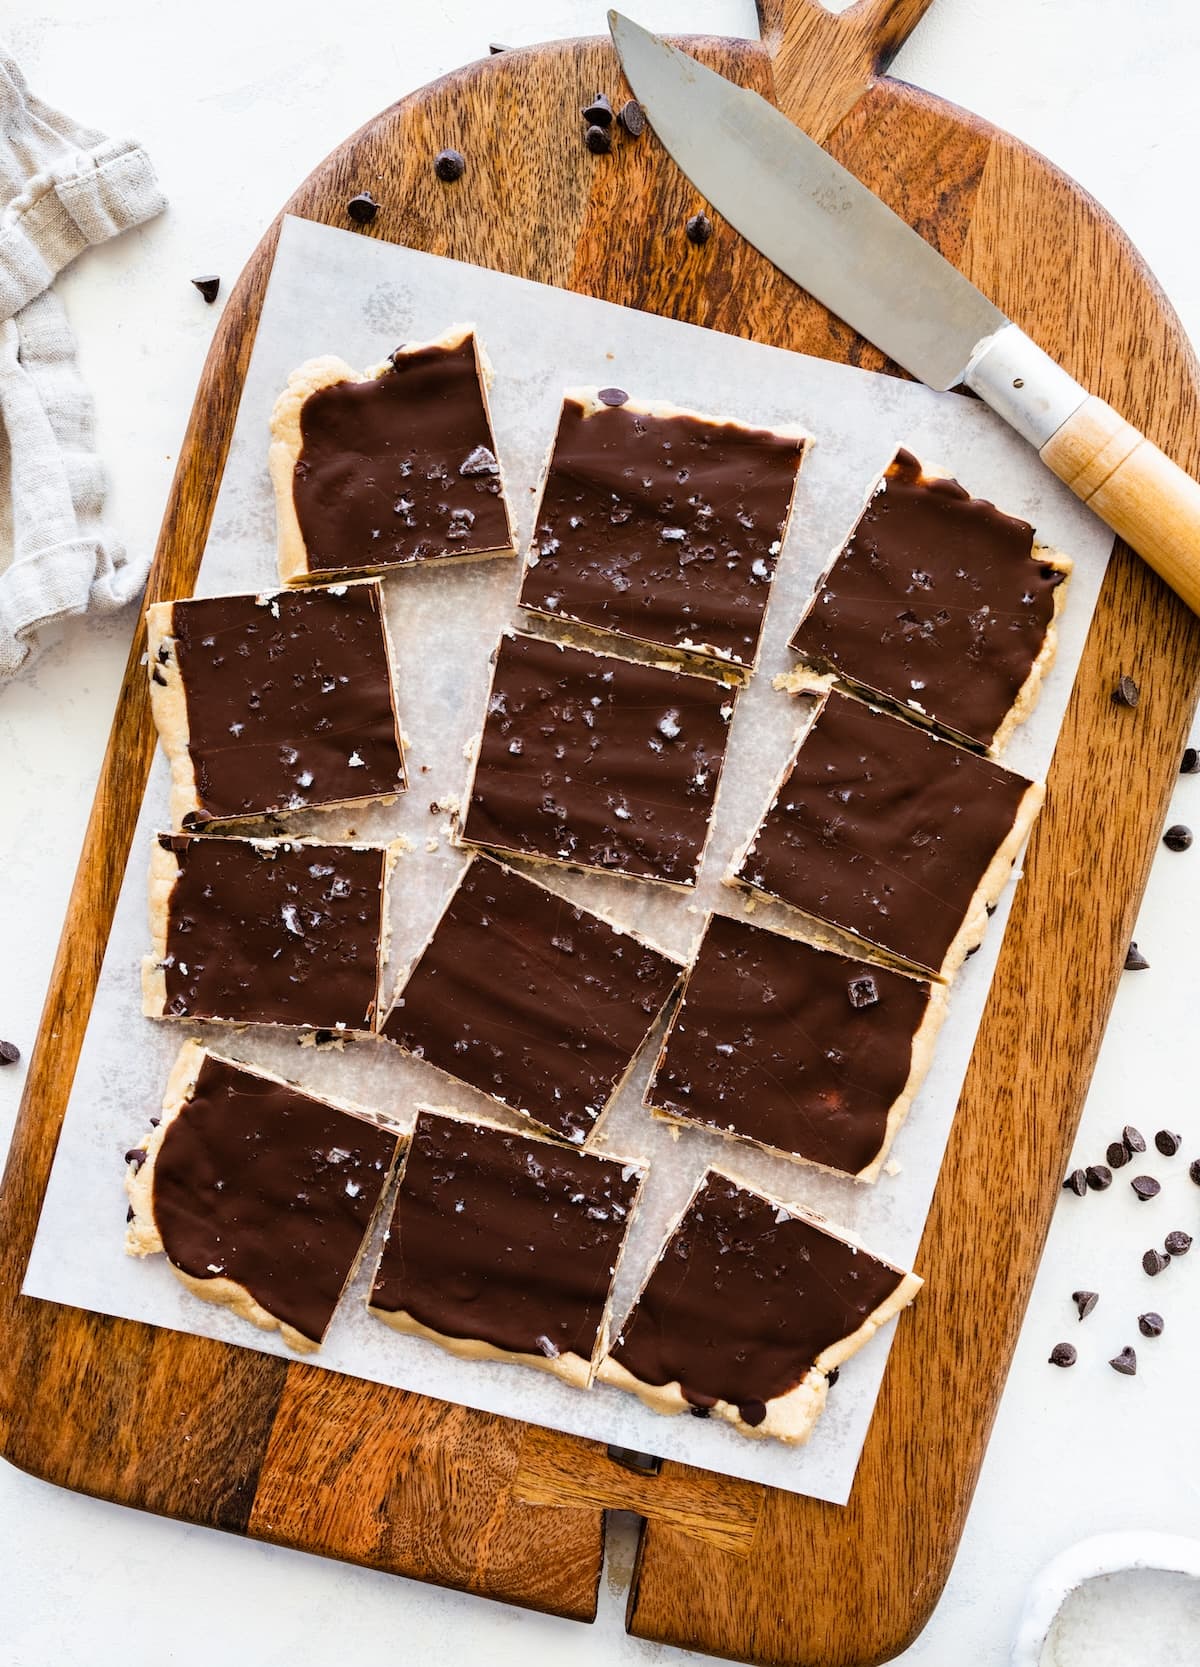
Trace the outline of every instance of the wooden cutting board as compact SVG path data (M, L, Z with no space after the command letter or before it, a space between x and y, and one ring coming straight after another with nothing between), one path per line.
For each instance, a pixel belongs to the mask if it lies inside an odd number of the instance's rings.
M0 1441L10 1461L56 1483L132 1505L583 1620L594 1616L606 1507L630 1508L646 1518L627 1619L636 1635L751 1661L835 1666L888 1660L916 1635L939 1597L962 1529L1200 684L1200 624L1123 549L1109 568L919 1255L927 1289L899 1329L850 1503L844 1509L666 1462L656 1476L631 1473L596 1444L229 1346L18 1295L154 745L137 630L0 1199ZM608 43L593 39L512 52L464 68L385 111L339 148L286 204L288 212L346 226L346 200L367 188L383 206L365 233L813 354L889 371L878 354L782 277L720 220L706 247L689 245L682 225L703 204L649 133L601 158L586 151L578 109L602 88L617 106L627 94ZM881 73L930 0L864 0L838 18L810 0L762 0L764 42L689 41L702 60L775 99L1065 365L1194 473L1200 466L1197 364L1167 303L1123 235L1077 186L1003 132ZM213 509L277 235L270 227L230 296L200 382L149 582L150 599L189 593ZM467 175L449 189L434 178L431 157L448 145L467 156ZM1113 706L1111 689L1124 671L1142 686L1136 711Z

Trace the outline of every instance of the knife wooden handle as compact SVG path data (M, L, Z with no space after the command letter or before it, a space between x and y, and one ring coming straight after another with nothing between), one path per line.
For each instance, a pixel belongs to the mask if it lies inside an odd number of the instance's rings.
M1200 614L1200 485L1101 399L1090 395L1040 449L1040 456L1050 469L1165 580L1193 611Z

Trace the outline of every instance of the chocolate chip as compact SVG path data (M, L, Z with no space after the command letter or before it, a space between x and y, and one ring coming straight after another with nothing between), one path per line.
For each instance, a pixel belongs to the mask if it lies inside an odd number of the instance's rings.
M1162 1316L1154 1311L1149 1311L1138 1316L1138 1324L1141 1334L1146 1337L1153 1338L1161 1335L1164 1328L1164 1322Z
M614 112L610 101L605 93L599 92L592 102L582 109L581 114L588 126L611 127Z
M827 1387L834 1387L840 1376L840 1367L835 1366L828 1373L826 1379Z
M1163 837L1163 843L1170 850L1174 852L1181 852L1187 850L1193 844L1193 833L1186 825L1176 824L1167 829Z
M346 212L351 220L360 225L367 225L374 221L379 211L379 205L369 192L362 192L351 198L346 205Z
M456 150L447 148L439 152L434 159L434 171L438 178L445 183L452 183L461 178L466 169L465 157Z
M1125 1346L1118 1355L1109 1361L1110 1366L1120 1374L1131 1376L1136 1375L1137 1367L1137 1361L1135 1352L1131 1347Z
M1189 1176L1193 1183L1200 1187L1200 1159L1193 1159L1189 1165Z
M1197 748L1188 746L1183 753L1180 769L1180 773L1185 774L1196 773L1200 768L1200 752Z
M1190 1249L1193 1242L1192 1237L1183 1230L1174 1230L1166 1235L1164 1242L1164 1248L1173 1257L1186 1255Z
M1140 1201L1148 1201L1158 1195L1161 1190L1161 1185L1154 1177L1147 1175L1140 1175L1133 1178L1129 1183Z
M1048 1359L1050 1363L1058 1367L1065 1368L1073 1366L1077 1359L1077 1352L1074 1346L1066 1342L1062 1342L1055 1345L1052 1349Z
M1138 704L1140 697L1140 690L1138 685L1132 677L1122 673L1112 694L1112 699L1116 704L1129 708L1135 708Z
M1125 1166L1130 1160L1130 1155L1122 1142L1114 1141L1107 1146L1106 1153L1106 1158L1110 1168L1117 1169Z
M167 680L156 665L151 672L151 678L152 682L159 686L167 686Z
M637 138L644 132L646 125L646 119L644 111L637 101L631 99L622 106L617 118L621 126L631 138Z
M19 1061L21 1057L20 1049L12 1042L0 1040L0 1066L10 1065Z
M1085 1171L1081 1168L1077 1168L1068 1174L1063 1183L1063 1188L1072 1192L1079 1197L1083 1197L1087 1190L1087 1177ZM1200 1160L1196 1160L1199 1167Z
M874 979L869 975L863 975L850 981L847 987L847 994L851 1006L856 1009L863 1009L877 1004L879 1000L879 992Z
M698 246L702 246L708 242L712 234L713 228L712 222L706 214L702 212L692 216L687 220L685 229L688 240Z
M1150 966L1149 962L1140 951L1136 942L1131 942L1127 951L1124 963L1124 970L1147 970Z
M209 274L194 278L190 281L208 305L213 303L218 295L220 287L220 278L216 275Z
M499 55L511 49L503 44L493 42L489 44L489 55Z
M1142 1262L1143 1269L1148 1276L1155 1277L1169 1266L1171 1257L1152 1248L1143 1253Z
M126 1164L133 1164L137 1173L147 1159L147 1152L145 1148L133 1148L125 1152L124 1160Z
M1161 1128L1154 1136L1154 1141L1156 1148L1162 1155L1173 1156L1177 1154L1182 1143L1180 1134Z
M611 152L612 146L612 139L610 131L605 126L593 125L587 128L585 135L585 142L591 154L600 155Z
M1080 1321L1087 1317L1097 1306L1100 1297L1095 1291L1079 1290L1072 1293L1072 1298L1078 1310L1078 1317Z
M1147 1149L1146 1141L1141 1132L1131 1125L1126 1125L1122 1132L1122 1139L1127 1151L1131 1154L1138 1153L1144 1153Z
M1087 1185L1094 1191L1106 1190L1112 1184L1112 1172L1104 1165L1091 1165L1086 1167L1085 1176Z
M610 407L618 407L627 403L629 396L625 390L615 387L606 387L598 390L597 396L601 403Z
M709 1408L705 1406L689 1405L689 1411L693 1417L706 1420L709 1416Z

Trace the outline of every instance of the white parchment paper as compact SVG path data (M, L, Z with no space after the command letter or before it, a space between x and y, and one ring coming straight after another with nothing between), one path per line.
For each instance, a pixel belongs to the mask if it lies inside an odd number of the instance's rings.
M290 370L308 357L332 352L365 369L403 341L431 338L455 321L474 321L496 371L491 401L499 454L525 548L535 492L564 387L595 383L756 424L803 423L814 436L773 589L759 671L737 703L714 831L695 897L622 878L539 871L551 887L686 956L695 947L708 908L737 914L743 903L718 880L732 853L757 821L808 710L770 685L793 661L785 643L832 548L846 537L871 483L900 442L1038 528L1039 539L1070 552L1076 563L1057 659L1032 720L1017 733L1006 762L1036 776L1048 768L1112 539L1041 465L1036 456L981 404L292 218L284 225L196 592L274 589L274 516L266 469L268 413ZM139 960L148 947L144 885L151 832L167 825L167 773L160 756L152 771L24 1287L29 1294L285 1355L280 1341L189 1295L160 1258L139 1262L124 1256L123 1152L144 1136L178 1046L193 1033L235 1057L268 1065L310 1088L373 1106L406 1128L418 1102L497 1114L493 1103L383 1043L361 1042L340 1053L298 1048L295 1032L155 1023L140 1017ZM392 888L392 968L398 975L423 944L466 860L449 842L447 806L464 799L469 771L464 750L481 726L493 645L513 615L519 564L500 560L394 575L386 585L411 789L394 807L289 818L289 830L409 841ZM841 1503L847 1500L890 1345L891 1327L844 1367L817 1432L802 1450L749 1440L718 1422L658 1416L612 1388L580 1392L534 1370L462 1360L372 1321L362 1304L372 1256L337 1314L318 1365ZM1011 886L979 951L957 979L932 1070L892 1151L900 1170L868 1188L690 1130L677 1139L639 1105L661 1032L658 1027L593 1141L608 1151L650 1159L651 1171L621 1271L615 1314L622 1315L657 1249L661 1231L711 1161L853 1228L882 1256L912 1265L1007 918Z

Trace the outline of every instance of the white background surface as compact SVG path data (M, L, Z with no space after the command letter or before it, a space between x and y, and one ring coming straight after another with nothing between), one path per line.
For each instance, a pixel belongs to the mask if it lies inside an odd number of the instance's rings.
M133 131L149 145L173 204L169 217L84 260L60 287L79 333L113 479L112 514L130 543L152 545L196 379L215 317L186 282L196 272L219 271L229 285L267 221L304 172L374 110L499 38L516 43L599 29L603 7L580 0L434 0L382 9L375 0L212 0L185 8L143 0L8 0L2 27L37 92L112 133ZM999 1667L1028 1578L1046 1558L1081 1535L1130 1526L1200 1533L1194 1400L1200 1345L1195 1319L1200 1248L1152 1284L1139 1271L1140 1252L1174 1225L1196 1231L1200 1194L1186 1182L1182 1158L1145 1165L1168 1179L1162 1199L1142 1207L1125 1186L1060 1207L955 1568L935 1617L905 1663ZM631 1541L615 1533L596 1627L582 1628L67 1496L0 1466L0 1667L55 1663L360 1663L379 1659L634 1664L669 1661L672 1653L626 1639L621 1626ZM1185 0L937 0L895 72L997 121L1041 149L1096 193L1142 248L1193 334L1200 335L1200 246L1191 199L1200 117L1193 81L1200 56L1200 14ZM129 617L66 627L32 673L0 695L0 1029L27 1049L32 1042L132 624ZM1200 1153L1200 1114L1195 1095L1193 942L1200 919L1200 847L1185 855L1160 854L1138 931L1152 971L1125 978L1079 1137L1081 1161L1095 1160L1124 1122L1183 1130L1186 1155ZM638 17L655 26L752 32L750 0L639 0ZM1180 780L1172 818L1200 824L1200 776ZM24 1068L0 1073L0 1132L11 1129ZM1139 1346L1140 1376L1124 1380L1102 1364L1125 1341ZM1078 1342L1082 1359L1070 1374L1046 1366L1048 1348L1062 1337ZM1068 1293L1082 1284L1102 1291L1101 1307L1079 1328ZM1169 1327L1155 1343L1138 1338L1132 1316L1159 1307ZM1173 1663L1200 1662L1199 1639L1171 1652ZM1163 1660L1148 1626L1142 1660Z

